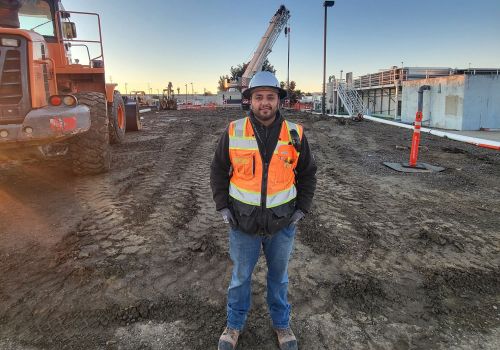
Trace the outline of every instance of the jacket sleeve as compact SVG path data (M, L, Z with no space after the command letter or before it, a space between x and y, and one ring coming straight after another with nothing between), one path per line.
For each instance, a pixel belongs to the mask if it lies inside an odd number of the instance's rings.
M214 200L216 205L216 210L218 211L224 208L228 207L229 193L230 168L229 147L229 142L228 129L226 129L219 139L213 159L212 158L210 177L210 183Z
M316 174L317 168L315 160L311 152L305 133L302 138L301 147L301 151L296 169L296 180L297 196L296 207L306 213L311 209L312 201L316 187Z

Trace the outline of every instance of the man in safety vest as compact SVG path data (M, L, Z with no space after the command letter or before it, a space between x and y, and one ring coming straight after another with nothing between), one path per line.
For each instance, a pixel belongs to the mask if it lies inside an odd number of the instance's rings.
M271 72L259 72L251 80L248 89L244 91L243 97L249 99L251 104L248 116L231 122L219 141L211 166L211 185L216 208L230 227L229 248L233 266L232 278L228 289L227 306L227 325L219 341L219 350L235 349L239 335L244 326L251 302L251 277L262 247L268 265L267 284L267 297L268 307L281 349L293 350L298 348L296 338L289 325L291 307L287 300L288 288L288 263L298 222L310 208L316 185L316 165L301 125L285 120L279 112L279 102L287 95Z

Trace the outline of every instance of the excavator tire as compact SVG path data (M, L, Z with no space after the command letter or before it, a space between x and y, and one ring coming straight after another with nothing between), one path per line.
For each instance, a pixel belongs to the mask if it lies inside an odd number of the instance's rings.
M97 92L82 92L74 95L78 100L79 104L85 105L89 107L91 116L91 126L89 130L74 137L70 142L69 149L72 158L73 172L78 175L84 175L97 174L109 171L111 164L111 157L109 139L109 121L107 113L107 105L105 95Z
M129 131L138 131L142 129L142 125L140 120L138 103L134 101L132 101L125 104L126 120L126 130Z
M108 103L109 127L110 143L115 144L122 143L125 138L126 123L125 110L125 105L121 96L120 92L114 91L113 103Z

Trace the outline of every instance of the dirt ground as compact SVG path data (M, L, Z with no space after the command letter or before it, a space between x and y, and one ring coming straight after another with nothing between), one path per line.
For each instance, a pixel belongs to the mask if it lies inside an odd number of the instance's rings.
M114 166L109 174L77 178L59 160L0 163L0 349L214 349L225 322L225 295L231 272L226 227L215 211L209 184L209 167L216 142L229 120L241 117L241 110L151 112L144 116L144 131L128 134L125 144L113 146ZM300 224L290 265L289 293L292 306L292 324L302 349L500 349L500 153L424 134L419 160L447 168L440 174L399 174L381 165L383 161L408 161L411 131L367 121L359 122L331 119L303 113L288 118L303 123L318 164L318 185L312 211ZM253 307L237 349L278 349L267 312L265 300L265 264L262 256L253 279Z

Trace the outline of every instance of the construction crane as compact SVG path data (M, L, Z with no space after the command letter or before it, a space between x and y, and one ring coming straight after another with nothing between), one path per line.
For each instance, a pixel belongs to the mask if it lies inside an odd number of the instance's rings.
M290 17L290 11L282 4L271 19L269 25L256 50L252 58L249 62L241 78L233 81L226 81L225 88L236 88L243 92L248 86L251 79L257 72L261 71L264 63L278 37L280 33L285 27ZM248 105L248 101L243 100L242 104L244 108Z

